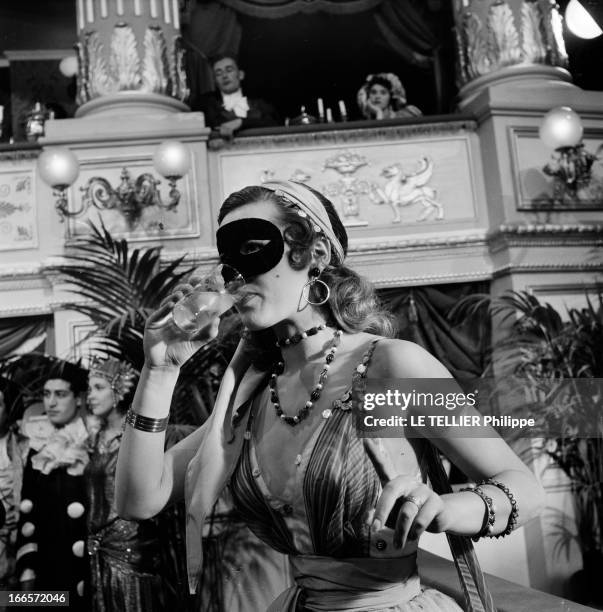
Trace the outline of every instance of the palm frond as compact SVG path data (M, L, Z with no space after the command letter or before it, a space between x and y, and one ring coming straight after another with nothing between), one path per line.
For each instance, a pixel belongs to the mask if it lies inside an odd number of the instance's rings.
M78 299L65 304L66 308L79 312L92 320L97 328L85 338L95 351L128 361L140 369L144 362L142 339L147 318L194 268L186 265L185 257L181 257L164 266L161 261L161 247L131 249L126 239L114 239L102 222L98 226L90 223L90 233L75 240L61 263L51 269ZM172 420L177 423L201 424L211 411L222 374L232 355L240 336L240 326L236 317L223 320L219 339L203 347L182 368L172 403Z
M564 472L571 481L578 531L573 535L558 523L555 534L558 538L558 552L566 552L572 538L577 539L583 551L603 550L603 420L600 416L600 388L595 379L603 378L603 296L600 291L595 299L586 295L586 306L582 308L569 308L565 319L549 304L526 292L509 292L499 297L471 296L456 305L454 315L472 317L484 309L500 323L499 338L492 348L492 369L502 376L495 384L502 406L511 411L515 409L536 418L536 426L530 430L535 435L540 434L547 441L541 450ZM512 381L515 386L520 400L513 408L508 386ZM584 432L589 432L590 437L584 437Z
M65 262L52 267L50 272L55 273L80 300L71 302L66 307L88 316L98 328L103 338L117 340L123 344L122 358L131 362L140 369L143 359L141 339L147 317L187 274L191 273L192 267L182 267L185 258L180 258L161 268L161 247L131 249L125 239L115 240L101 221L99 226L90 223L90 234L79 238L73 243L65 257Z

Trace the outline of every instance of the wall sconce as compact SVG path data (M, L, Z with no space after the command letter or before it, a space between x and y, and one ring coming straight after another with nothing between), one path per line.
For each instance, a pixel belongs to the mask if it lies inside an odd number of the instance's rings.
M592 167L602 149L602 144L594 155L586 150L582 142L583 128L579 115L569 107L564 106L551 109L545 116L539 131L540 137L545 144L554 150L550 162L543 167L544 173L555 178L555 199L560 201L582 199L590 199L590 195L586 193L591 185Z
M166 141L157 147L153 157L153 164L156 171L168 180L170 188L168 202L164 203L157 187L161 183L150 173L144 173L133 179L128 169L124 167L120 175L121 182L116 188L112 187L108 180L100 176L92 176L80 190L83 194L81 205L77 210L69 210L65 191L74 183L79 174L79 162L71 150L61 147L50 147L45 149L38 158L38 169L42 180L54 189L53 194L56 198L55 207L62 223L66 217L75 217L81 214L92 205L99 209L118 209L126 220L130 229L135 226L145 208L151 206L157 206L166 210L173 210L177 208L181 195L175 183L188 172L191 164L191 155L188 147L179 141Z

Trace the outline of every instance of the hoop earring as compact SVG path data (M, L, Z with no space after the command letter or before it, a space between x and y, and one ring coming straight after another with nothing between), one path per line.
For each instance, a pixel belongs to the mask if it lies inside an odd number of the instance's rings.
M310 271L311 279L302 287L302 296L307 303L314 306L321 306L328 302L330 295L330 289L326 282L325 282L319 278L321 272L319 268L315 267ZM326 293L325 297L321 301L314 302L309 299L309 294L312 286L318 283L323 286Z

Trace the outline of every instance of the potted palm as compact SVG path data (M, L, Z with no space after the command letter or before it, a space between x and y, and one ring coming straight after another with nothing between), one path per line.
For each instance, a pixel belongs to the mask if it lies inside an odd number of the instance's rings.
M550 305L525 292L510 292L496 298L485 295L467 297L450 313L453 320L466 319L487 308L491 316L500 323L502 337L492 348L488 374L496 372L497 380L506 380L512 375L521 386L525 401L520 408L536 418L536 426L531 433L542 436L538 450L552 461L569 479L575 511L577 529L573 532L560 522L557 527L557 549L569 551L569 542L576 540L582 553L583 567L571 580L572 597L582 603L603 603L601 579L603 575L603 419L601 388L596 379L603 379L603 295L599 294L594 298L586 296L586 306L582 308L568 308L565 318Z

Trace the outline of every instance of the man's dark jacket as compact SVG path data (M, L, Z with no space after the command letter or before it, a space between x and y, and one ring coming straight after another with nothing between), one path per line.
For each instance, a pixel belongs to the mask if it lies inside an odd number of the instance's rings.
M206 125L212 128L217 128L222 124L238 118L234 111L228 111L223 106L223 99L220 92L217 91L203 94L200 99L200 110L204 113ZM247 97L249 108L246 118L241 118L242 122L241 129L272 126L279 125L274 108L267 102L259 98L251 98Z

